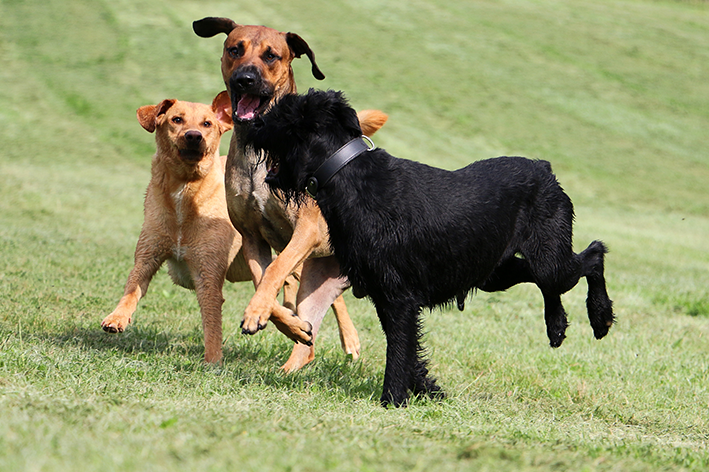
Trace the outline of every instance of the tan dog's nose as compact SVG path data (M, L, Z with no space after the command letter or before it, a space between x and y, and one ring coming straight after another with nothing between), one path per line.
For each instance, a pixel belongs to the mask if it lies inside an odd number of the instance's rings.
M192 146L200 144L203 138L201 133L198 131L192 130L185 132L185 139L188 145L192 145Z

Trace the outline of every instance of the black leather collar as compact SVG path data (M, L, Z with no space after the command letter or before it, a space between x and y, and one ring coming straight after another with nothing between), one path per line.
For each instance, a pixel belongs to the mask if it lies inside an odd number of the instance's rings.
M375 149L374 142L368 137L363 135L353 139L344 145L322 163L316 171L308 179L306 185L306 191L311 197L315 198L319 189L324 187L334 175L352 160L362 154L363 152Z

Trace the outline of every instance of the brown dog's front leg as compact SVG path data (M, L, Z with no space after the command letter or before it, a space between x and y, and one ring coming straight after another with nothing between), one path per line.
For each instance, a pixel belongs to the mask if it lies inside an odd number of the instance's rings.
M242 322L242 334L254 334L259 330L264 329L270 319L276 327L280 331L295 342L310 344L312 340L312 326L298 318L293 311L282 306L277 300L277 294L287 278L295 269L296 265L293 270L285 274L270 298L265 301L259 316L249 318L245 316ZM259 245L259 241L243 235L243 254L252 274L253 280L258 294L264 285L264 280L268 280L266 275L272 265L271 248L263 240Z

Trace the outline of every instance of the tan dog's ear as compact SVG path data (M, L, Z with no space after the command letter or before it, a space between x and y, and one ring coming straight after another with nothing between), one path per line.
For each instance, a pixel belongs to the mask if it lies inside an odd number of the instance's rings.
M224 33L229 35L231 31L240 25L228 18L218 17L207 17L193 22L193 30L198 36L206 38L212 37L220 33Z
M142 127L152 134L156 129L158 117L166 112L176 101L175 99L167 99L156 105L148 105L140 107L137 111L137 118Z
M297 34L288 32L286 35L286 41L290 48L296 58L300 58L302 54L306 54L312 65L311 71L314 77L319 80L323 80L325 77L318 67L315 61L314 54L305 40L304 40Z
M379 110L362 110L357 113L357 115L362 132L366 136L371 136L385 124L389 116Z
M233 128L231 99L230 98L227 91L221 91L214 99L212 103L212 108L217 118L223 127L225 132Z

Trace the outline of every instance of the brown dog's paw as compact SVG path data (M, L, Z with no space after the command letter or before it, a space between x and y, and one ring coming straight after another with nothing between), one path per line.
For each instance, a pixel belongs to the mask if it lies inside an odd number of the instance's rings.
M312 345L308 346L303 344L295 344L289 360L280 368L286 373L290 373L298 370L314 360L314 348Z
M271 316L271 305L274 301L269 301L269 304L264 306L264 304L258 302L260 301L257 295L255 295L245 310L241 324L242 334L249 334L251 335L265 328Z
M290 339L298 343L304 344L308 346L312 345L313 340L312 327L311 323L300 318L293 312L276 303L273 307L273 312L270 319L279 331L286 335Z
M348 339L342 338L341 341L342 347L344 351L347 355L351 355L353 360L357 360L360 356L360 350L361 348L359 340L355 333L355 338L346 338Z
M111 314L102 321L101 326L103 330L109 333L120 333L124 331L126 326L130 323L131 319L129 317L127 320L123 317Z

